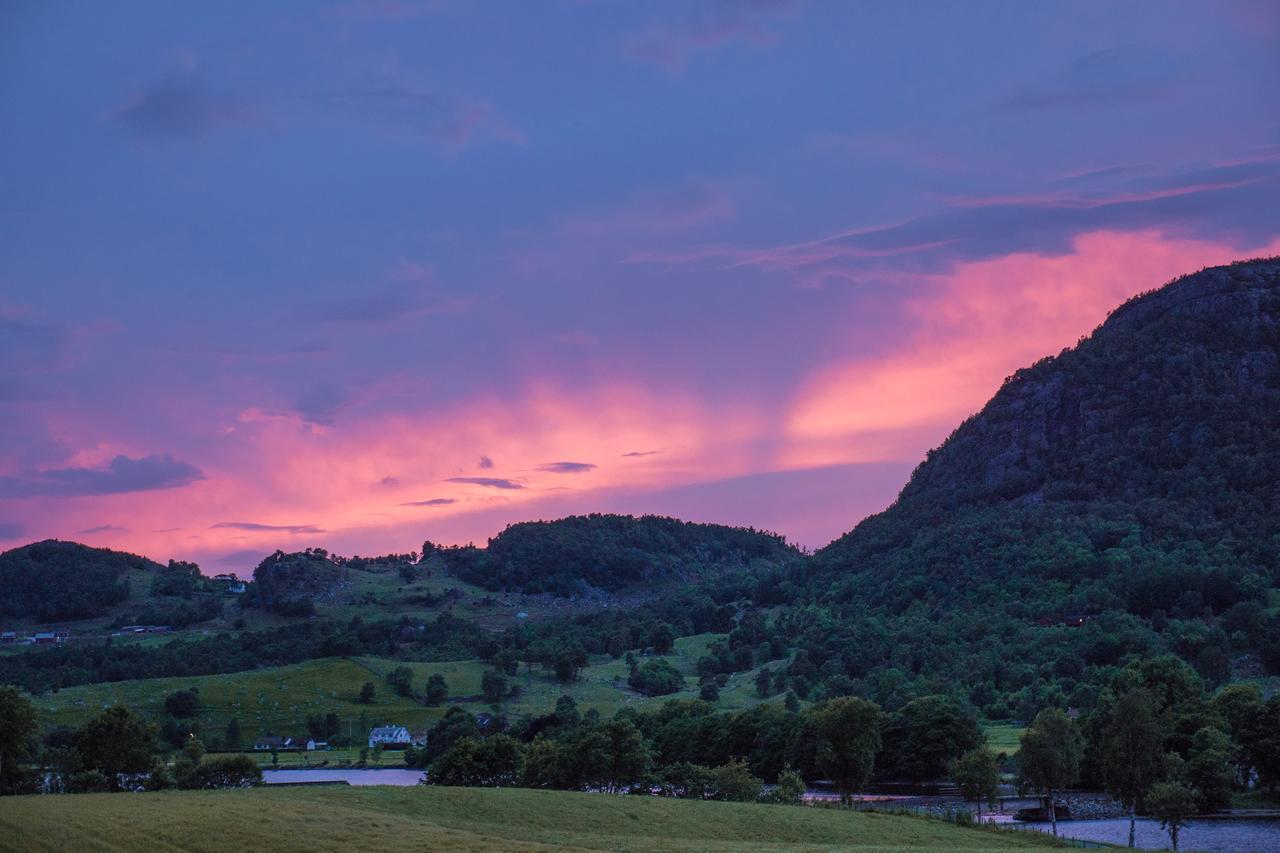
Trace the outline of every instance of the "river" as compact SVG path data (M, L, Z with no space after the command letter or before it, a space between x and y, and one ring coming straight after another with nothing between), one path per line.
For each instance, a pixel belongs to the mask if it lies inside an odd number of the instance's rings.
M264 770L263 776L266 784L333 782L345 782L351 785L376 785L407 786L416 785L423 777L423 770L398 768L378 769L322 769L274 770Z
M1257 853L1261 851L1280 851L1280 818L1223 818L1191 821L1183 827L1179 835L1179 849L1211 853ZM1060 835L1084 840L1106 842L1123 846L1128 842L1128 819L1060 821L1058 826ZM1136 843L1139 848L1157 850L1169 848L1169 835L1156 820L1138 819L1136 827ZM1028 823L1020 826L1046 832L1052 831L1049 823Z

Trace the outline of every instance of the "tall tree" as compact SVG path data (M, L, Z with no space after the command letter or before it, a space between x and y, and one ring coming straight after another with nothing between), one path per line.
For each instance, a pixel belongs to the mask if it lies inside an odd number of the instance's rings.
M819 767L832 781L840 795L842 806L851 804L853 795L865 785L873 769L875 756L882 746L880 733L882 714L878 705L854 696L829 701L813 711L813 723L817 741L815 755Z
M978 822L981 823L983 802L993 802L998 792L999 780L999 770L996 758L989 748L982 746L967 752L953 762L951 771L955 781L965 799L977 803Z
M1164 773L1164 744L1165 732L1158 709L1158 698L1147 690L1137 689L1122 693L1105 713L1101 726L1101 770L1106 790L1127 808L1130 820L1128 845L1131 849L1135 844L1137 803Z
M0 793L6 793L13 789L21 774L20 763L30 758L30 745L38 730L36 711L29 699L16 687L0 685Z
M1082 738L1072 722L1062 710L1051 708L1041 711L1021 738L1019 761L1024 775L1038 790L1046 791L1053 832L1057 836L1055 793L1071 785L1078 776L1083 749Z
M87 723L76 735L76 748L83 757L86 766L105 775L112 790L121 790L120 775L145 773L151 766L156 749L156 732L154 726L145 722L124 706L114 706Z
M1180 830L1188 818L1196 813L1196 796L1193 790L1181 782L1162 782L1153 786L1146 798L1147 807L1153 815L1169 833L1173 851L1178 851L1178 838Z

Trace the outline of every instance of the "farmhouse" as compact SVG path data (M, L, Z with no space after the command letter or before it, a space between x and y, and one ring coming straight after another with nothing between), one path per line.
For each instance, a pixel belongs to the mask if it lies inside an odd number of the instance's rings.
M368 738L368 744L371 748L380 744L385 745L402 745L407 746L411 744L411 736L409 732L404 726L396 725L391 725L373 728L370 732Z

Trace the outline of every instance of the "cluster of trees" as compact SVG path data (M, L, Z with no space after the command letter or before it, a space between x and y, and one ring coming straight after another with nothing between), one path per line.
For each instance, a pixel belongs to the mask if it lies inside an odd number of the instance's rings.
M846 797L860 790L874 775L895 774L902 750L884 739L886 731L910 741L921 754L919 768L936 778L946 774L949 766L981 741L972 712L942 697L933 697L903 713L887 714L872 702L850 697L834 699L802 711L771 702L737 714L718 713L712 704L699 700L674 700L651 712L626 709L605 721L593 709L581 715L573 699L564 695L550 714L510 722L500 717L481 730L479 720L461 707L451 707L429 733L425 746L406 751L407 764L428 769L428 779L435 784L516 785L574 790L655 791L671 796L737 799L730 791L754 790L753 800L764 782L803 789L803 779L828 779Z
M262 783L262 773L251 758L241 755L207 756L199 739L189 735L171 766L164 756L157 727L146 722L124 706L110 707L78 729L54 728L40 737L37 713L27 697L13 686L0 686L0 793L75 793L107 791L248 787Z
M636 583L672 579L690 581L762 565L785 565L802 556L780 536L754 529L692 523L666 517L593 514L556 520L513 524L488 541L486 549L468 547L440 548L425 542L423 560L439 556L452 574L488 589L571 595L594 589L616 590Z
M46 540L0 553L0 585L6 592L0 600L0 616L9 619L33 619L44 622L90 618L100 615L129 597L130 588L126 573L132 570L159 571L160 565L140 556L56 540Z

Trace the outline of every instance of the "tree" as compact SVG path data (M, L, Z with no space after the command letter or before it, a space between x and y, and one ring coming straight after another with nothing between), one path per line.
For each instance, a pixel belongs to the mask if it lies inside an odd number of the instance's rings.
M711 799L738 802L754 802L758 800L763 786L763 781L753 774L743 759L734 759L719 767L713 769L706 775Z
M720 691L719 686L714 678L704 680L700 685L699 698L703 701L715 703L720 699Z
M1235 745L1227 734L1214 727L1203 727L1193 736L1187 756L1185 770L1186 779L1197 795L1197 809L1202 813L1214 812L1230 807L1233 778L1232 759L1235 752Z
M198 689L193 688L188 690L180 690L169 694L166 698L164 704L167 713L176 718L191 719L199 714L200 704Z
M155 751L156 735L155 727L145 722L124 706L114 706L88 722L76 735L75 744L87 768L101 772L107 779L111 790L121 790L120 776L126 774L144 774L151 767Z
M1119 696L1101 722L1101 770L1106 790L1128 809L1130 821L1128 841L1131 848L1135 845L1137 804L1163 773L1163 754L1164 730L1158 710L1156 697L1145 689L1130 690Z
M31 744L38 731L36 711L32 703L18 688L10 686L0 686L0 793L11 793L15 791L22 776L21 763L31 758Z
M899 778L916 782L921 782L939 778L945 775L951 762L961 755L982 745L985 739L974 714L952 698L940 695L930 695L909 702L892 715L883 733L885 749L880 758L882 773L890 773Z
M375 685L371 682L365 682L360 689L358 701L362 704L371 704L374 700L376 694Z
M426 704L430 706L438 706L444 703L448 698L448 687L445 679L442 674L436 673L429 677L426 684L425 695Z
M967 752L954 761L951 768L951 773L964 798L977 803L977 815L980 824L983 804L993 802L997 796L1000 776L996 758L989 748L982 746Z
M864 786L873 769L875 756L881 745L880 729L882 716L879 706L859 698L846 697L829 701L812 712L812 718L817 739L815 757L822 772L829 776L840 795L842 805L851 805L853 794Z
M498 787L515 785L520 780L524 764L524 758L520 743L509 735L497 734L479 741L471 736L460 738L431 765L429 779L432 784L459 786L475 786Z
M1178 851L1178 836L1181 828L1196 811L1196 793L1182 782L1162 782L1153 786L1146 797L1146 805L1151 814L1161 822L1161 826L1169 832L1173 851Z
M772 695L773 677L773 673L769 667L762 667L757 674L755 681L757 692L760 697L765 698Z
M800 773L794 770L787 764L778 776L777 784L774 791L774 797L777 802L784 804L792 805L801 803L804 794L806 790L806 784Z
M1019 761L1023 774L1033 786L1047 794L1053 834L1058 835L1054 793L1071 785L1078 776L1083 747L1081 736L1072 722L1062 710L1050 708L1041 711L1021 738Z
M228 723L225 730L223 745L227 751L238 751L241 747L241 740L242 736L240 723L237 717L233 717Z
M490 669L484 672L481 682L482 691L486 701L493 705L498 705L506 695L508 691L508 684L506 679L499 671Z
M1251 752L1253 736L1257 729L1257 722L1263 707L1261 692L1259 686L1253 683L1237 683L1224 688L1212 699L1212 708L1227 725L1227 731L1236 746L1232 758L1235 768L1235 782L1243 786L1248 783L1253 768Z
M553 660L553 668L556 678L563 682L577 680L580 669L587 664L587 655L582 646L574 642L564 644L555 652Z
M675 634L670 625L666 623L659 623L653 627L649 635L649 644L656 654L663 655L668 653L673 649Z
M412 682L413 672L408 666L397 666L388 672L385 678L398 695L407 697L412 695Z
M632 671L628 679L628 685L634 689L647 695L664 695L678 691L683 688L683 676L666 658L658 658L649 661Z

